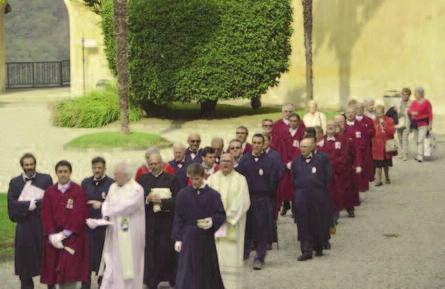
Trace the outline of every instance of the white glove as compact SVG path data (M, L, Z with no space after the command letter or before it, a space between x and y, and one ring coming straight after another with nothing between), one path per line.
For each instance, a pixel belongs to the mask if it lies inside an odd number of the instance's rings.
M198 225L199 228L206 230L210 229L213 226L213 222L211 217L203 219L203 222L199 222Z
M28 210L31 211L35 210L37 208L36 203L36 202L33 198L30 202L30 204Z
M177 253L181 252L182 248L182 242L180 241L176 241L174 247L176 252L179 252Z
M357 167L356 168L356 174L360 174L362 172L362 168L359 166Z
M91 229L94 229L98 227L98 224L96 220L94 219L88 218L86 221L87 226Z
M286 165L287 169L291 170L291 162L288 162Z

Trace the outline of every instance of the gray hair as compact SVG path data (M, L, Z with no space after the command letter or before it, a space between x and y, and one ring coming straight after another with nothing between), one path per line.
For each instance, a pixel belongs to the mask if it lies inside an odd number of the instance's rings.
M415 89L415 93L419 95L424 96L424 94L425 92L423 87L418 87Z
M124 173L129 179L132 177L132 172L130 167L128 163L124 161L118 163L114 166L114 170L116 171L120 171Z
M186 146L184 144L180 143L174 143L173 145L173 149L177 149L177 148L185 150L186 148Z
M151 154L156 153L160 154L160 150L159 147L155 146L152 146L150 147L146 150L145 155L147 157L149 157Z
M223 138L219 137L214 137L213 139L212 137L211 144L217 143L221 145L223 148L224 146L224 142Z

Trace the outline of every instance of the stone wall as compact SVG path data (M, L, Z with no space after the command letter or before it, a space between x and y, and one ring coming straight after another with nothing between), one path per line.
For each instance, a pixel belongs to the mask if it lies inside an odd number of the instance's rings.
M445 101L443 96L445 92L445 41L445 0L430 0L426 1L408 0L314 0L314 85L315 97L323 108L338 108L350 98L377 98L381 100L388 90L398 90L405 86L413 88L420 85L425 87L427 95L432 101L437 114L445 114ZM295 14L294 21L294 34L292 38L292 53L289 72L283 75L280 85L271 89L264 98L265 102L274 103L291 102L301 104L304 97L305 77L305 64L301 1L293 0Z

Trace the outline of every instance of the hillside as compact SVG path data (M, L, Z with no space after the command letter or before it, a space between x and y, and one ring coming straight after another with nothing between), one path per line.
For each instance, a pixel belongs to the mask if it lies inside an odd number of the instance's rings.
M6 54L7 62L20 61L41 61L62 60L69 59L69 28L67 12L63 0L8 0L12 8L12 12L5 16L6 36Z

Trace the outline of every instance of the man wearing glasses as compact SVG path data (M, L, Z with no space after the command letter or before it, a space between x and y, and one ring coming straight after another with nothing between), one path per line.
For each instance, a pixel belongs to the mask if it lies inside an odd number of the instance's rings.
M200 135L197 133L191 133L188 138L187 142L188 142L189 146L186 150L185 157L186 162L190 163L194 162L195 163L202 163L202 150L200 149L201 139Z
M263 134L266 135L271 135L272 133L273 124L273 120L271 119L264 119L262 120L262 124Z
M236 168L242 156L242 145L240 141L236 139L233 140L229 142L228 152L233 156L234 160L234 167Z

